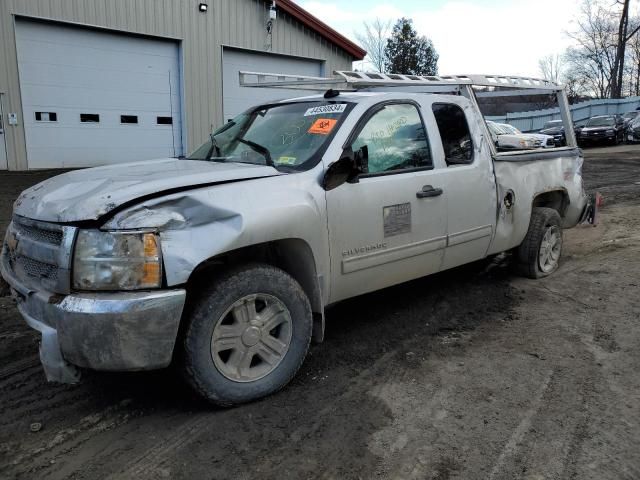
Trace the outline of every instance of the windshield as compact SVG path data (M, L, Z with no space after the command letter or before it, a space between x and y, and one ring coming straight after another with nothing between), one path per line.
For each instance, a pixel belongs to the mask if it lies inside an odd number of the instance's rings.
M588 120L587 124L586 125L587 127L598 126L613 126L615 123L614 117L606 116L608 117L594 117Z
M562 126L562 120L557 120L555 121L550 121L545 123L543 127L544 129L551 128L555 127Z
M523 133L520 131L515 127L509 124L501 124L502 129L506 131L511 134L514 134L519 135Z
M301 170L309 168L316 164L319 156L323 151L352 107L353 103L339 102L311 101L261 106L243 113L212 134L210 139L191 154L187 159L211 161L248 163Z
M492 133L496 135L500 135L507 134L508 132L504 130L501 126L491 121L486 121L487 125Z

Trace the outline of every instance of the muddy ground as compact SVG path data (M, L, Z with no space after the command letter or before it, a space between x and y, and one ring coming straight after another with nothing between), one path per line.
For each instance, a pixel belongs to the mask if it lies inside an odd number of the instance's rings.
M142 478L209 479L291 478L512 479L640 479L640 175L640 147L624 147L586 150L585 179L588 189L599 189L606 198L599 227L580 227L567 232L562 268L550 278L536 281L515 277L503 262L476 264L344 302L329 311L326 342L314 347L298 376L286 390L262 401L232 409L216 410L192 395L172 370L142 374L91 374L78 386L47 384L37 358L38 337L23 324L9 298L0 298L0 478L47 479ZM7 220L11 197L44 174L1 174L0 222Z

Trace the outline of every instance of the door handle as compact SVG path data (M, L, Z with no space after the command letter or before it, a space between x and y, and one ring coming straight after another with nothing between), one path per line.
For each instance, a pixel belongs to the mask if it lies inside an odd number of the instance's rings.
M434 187L430 185L427 185L423 186L422 190L417 192L416 195L417 198L423 198L440 196L443 192L444 191L440 188L434 188Z

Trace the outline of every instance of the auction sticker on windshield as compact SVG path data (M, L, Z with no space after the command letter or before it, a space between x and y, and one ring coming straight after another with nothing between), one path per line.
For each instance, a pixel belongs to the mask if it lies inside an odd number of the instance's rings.
M337 123L337 119L327 119L321 118L316 120L310 128L309 127L308 133L325 135L329 134Z
M322 114L341 113L345 111L347 104L329 104L327 105L318 106L307 109L304 116L310 116Z

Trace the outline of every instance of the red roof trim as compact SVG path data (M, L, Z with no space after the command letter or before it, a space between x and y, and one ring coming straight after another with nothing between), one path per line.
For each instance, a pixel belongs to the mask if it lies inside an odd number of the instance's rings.
M276 0L277 8L287 13L311 29L315 31L328 40L341 48L353 56L355 60L363 60L367 52L359 46L339 33L317 18L302 8L291 0Z

